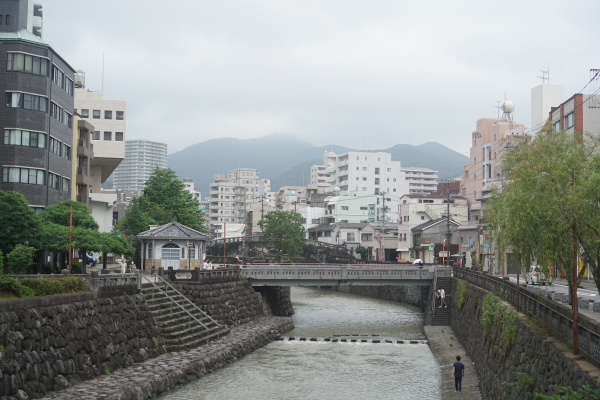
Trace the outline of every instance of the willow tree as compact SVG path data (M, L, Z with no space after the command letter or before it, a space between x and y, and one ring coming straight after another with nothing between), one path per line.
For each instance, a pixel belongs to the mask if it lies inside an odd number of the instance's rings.
M595 276L600 276L600 170L599 143L598 138L565 132L543 131L535 137L524 140L506 154L503 165L506 181L500 190L495 190L488 204L484 221L494 234L499 252L503 253L508 250L517 255L521 268L529 266L533 260L546 267L555 266L565 272L572 298L576 298L576 289L585 269L578 270L578 254L587 254L586 261ZM572 301L575 324L577 312L577 301ZM600 290L600 279L595 282ZM574 337L574 351L576 351L576 338ZM595 263L588 262L595 257Z

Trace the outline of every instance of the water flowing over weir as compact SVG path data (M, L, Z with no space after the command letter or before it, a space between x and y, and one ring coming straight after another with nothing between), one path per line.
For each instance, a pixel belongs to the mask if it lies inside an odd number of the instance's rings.
M423 330L423 315L417 307L399 303L326 290L292 287L295 329L282 335L282 340L274 342L224 368L160 397L161 400L206 399L286 399L292 400L402 399L440 399L440 369L427 344Z

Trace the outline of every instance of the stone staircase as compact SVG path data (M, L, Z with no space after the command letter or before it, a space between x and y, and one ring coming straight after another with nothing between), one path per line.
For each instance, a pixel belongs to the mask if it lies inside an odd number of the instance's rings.
M142 285L142 293L147 305L150 310L165 341L166 350L170 352L190 349L207 344L229 333L228 326L220 324L193 303L166 281L156 283L146 283Z
M443 288L445 291L445 299L448 306L447 308L439 308L439 302L435 307L431 321L431 325L436 326L450 326L450 319L451 315L450 311L451 293L451 277L437 277L437 288Z

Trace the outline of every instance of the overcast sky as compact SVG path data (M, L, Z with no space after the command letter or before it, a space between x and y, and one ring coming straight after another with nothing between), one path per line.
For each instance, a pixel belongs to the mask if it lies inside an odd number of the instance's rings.
M36 0L44 6L44 38L73 68L85 70L87 89L104 91L104 98L127 101L127 139L143 138L168 143L170 153L209 139L225 137L248 139L275 133L293 134L318 146L334 144L360 149L382 149L398 144L421 144L432 140L467 155L477 118L498 117L497 102L508 98L515 102L514 120L530 127L530 90L541 83L542 70L550 70L550 83L563 85L566 98L581 91L590 79L590 68L600 68L600 1L528 0L483 1L319 0L175 0L155 3L145 0Z

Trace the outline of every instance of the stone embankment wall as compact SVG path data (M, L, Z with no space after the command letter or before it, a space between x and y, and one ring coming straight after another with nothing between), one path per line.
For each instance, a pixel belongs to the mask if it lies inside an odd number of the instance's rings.
M96 292L0 302L0 399L17 393L25 394L32 399L53 390L59 390L75 383L155 357L163 353L160 334L140 294L126 295L122 292Z
M112 390L118 393L130 393L132 399L138 399L141 392L155 395L195 377L201 376L232 361L270 342L280 333L292 329L293 325L290 318L264 317L272 314L272 310L292 315L289 288L277 289L265 297L258 294L246 280L236 282L182 286L187 296L219 321L239 332L192 351L199 353L186 358L181 351L174 359L172 369L156 363L158 359L172 360L164 353L162 337L142 297L134 287L111 292L89 293L0 302L0 399L38 398L52 391L59 391L51 398L62 398L63 391L81 381L98 378L75 386L74 399L90 395L85 388L90 387L100 396ZM145 380L150 370L156 375L153 385L131 390L140 382ZM277 300L280 305L269 306L263 299ZM117 375L127 377L122 381L114 381ZM136 376L135 370L144 371L144 376ZM189 367L184 368L179 364L189 361ZM98 379L104 383L97 385Z
M400 302L417 306L424 310L427 303L428 294L430 287L429 285L405 285L399 286L395 285L379 286L359 286L344 285L333 287L334 290L375 298Z
M538 323L522 318L517 320L516 325L517 330L515 343L511 348L501 341L491 342L485 338L481 320L481 311L484 295L488 292L468 284L464 303L461 309L458 309L454 300L451 305L451 327L470 357L474 364L466 367L472 371L476 371L483 399L505 400L528 398L526 392L549 393L553 385L579 387L589 385L595 388L600 388L597 378L598 369L579 358L572 355L570 349L553 337ZM534 380L531 386L522 385L521 389L507 387L503 382L517 382L517 373L522 373ZM457 293L456 288L457 280L453 279L452 293Z

